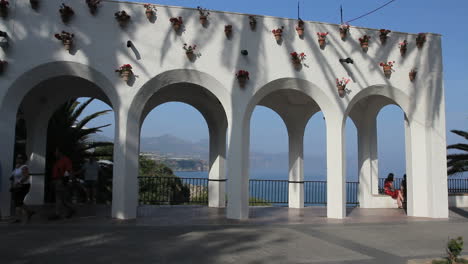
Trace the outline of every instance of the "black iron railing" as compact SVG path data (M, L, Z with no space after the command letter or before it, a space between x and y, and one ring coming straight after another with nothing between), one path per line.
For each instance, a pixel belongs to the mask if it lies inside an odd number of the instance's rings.
M468 193L468 179L448 179L448 192L452 194L463 193Z
M289 189L287 180L267 180L251 179L249 182L249 189L250 197L249 201L250 205L259 205L282 204L288 204L288 193Z
M294 182L290 182L286 180L262 180L254 179L250 181L250 205L264 205L268 204L277 205L287 205L288 203L289 184L304 184L304 204L309 205L323 205L327 203L327 181L314 181ZM357 196L358 190L358 182L346 182L347 194L347 205L358 205L358 200Z
M208 204L208 179L204 178L190 178L168 177L149 177L143 176L139 178L139 203L146 205L150 204L155 205L193 204L199 204L204 205Z
M205 178L154 177L144 177L139 177L139 204L147 204L162 205L189 204L205 205L208 204L208 184L209 180ZM267 180L251 179L249 183L250 205L281 205L285 206L288 204L289 184L304 184L304 203L307 205L323 205L327 204L327 181L315 181L293 182L286 180ZM358 192L359 182L346 182L346 200L348 206L359 205ZM468 193L468 179L448 179L448 193ZM394 178L394 185L395 189L400 189L402 178ZM383 193L383 188L385 179L381 178L379 181L379 193Z
M304 181L304 203L307 205L319 205L326 204L327 202L327 182L325 181Z

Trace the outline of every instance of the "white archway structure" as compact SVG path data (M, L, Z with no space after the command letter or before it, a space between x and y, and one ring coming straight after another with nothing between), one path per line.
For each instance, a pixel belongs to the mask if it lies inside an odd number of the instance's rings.
M99 99L112 106L118 103L118 99L112 86L108 80L98 72L86 65L73 62L54 62L39 66L23 74L11 87L3 98L0 111L2 117L0 131L5 148L1 155L2 171L3 178L1 187L7 190L2 189L2 200L9 201L9 184L3 184L8 182L9 175L12 169L13 151L12 143L14 145L16 116L19 108L23 111L27 127L27 145L26 152L29 158L30 171L34 174L32 187L27 199L30 204L42 204L44 200L45 165L46 154L47 132L49 120L56 109L67 100L80 97L91 97ZM2 215L6 215L9 210L9 204L1 202Z
M264 105L276 111L283 119L288 129L290 146L290 207L303 207L302 137L307 120L317 111L323 111L326 121L327 145L327 175L328 187L327 216L333 218L346 217L345 174L346 170L344 125L347 117L352 118L358 128L360 152L361 206L372 207L373 163L375 159L374 115L383 106L390 103L399 105L406 114L406 137L407 166L410 190L409 215L439 218L448 218L445 127L445 110L442 69L441 35L428 33L423 49L414 48L416 34L392 32L385 46L373 40L367 52L362 51L357 38L365 34L377 37L378 29L352 27L350 36L343 42L339 35L339 25L305 21L305 38L298 38L294 30L297 20L257 15L257 30L250 30L248 15L211 11L210 27L200 26L197 9L163 6L158 6L157 23L147 22L142 4L103 0L97 16L92 17L85 2L68 3L76 13L67 25L62 22L57 10L61 0L42 1L38 12L31 10L28 1L11 0L9 16L1 21L0 30L8 33L11 48L0 50L0 59L10 62L0 78L0 144L4 150L0 155L2 174L0 182L0 204L2 217L9 214L8 175L12 168L15 115L23 100L45 120L53 106L26 94L57 93L59 99L77 96L93 96L106 102L114 108L116 120L112 216L121 219L136 218L139 139L141 125L148 111L164 102L177 101L191 104L202 113L210 128L211 191L210 206L223 206L224 181L214 181L227 179L227 218L248 219L248 151L250 118L255 105ZM74 49L67 53L53 36L63 30L75 34ZM135 76L126 84L114 71L119 65L131 63ZM307 53L307 66L297 70L291 64L290 53L294 51ZM342 98L338 96L335 79L346 76L353 80L346 87L352 91ZM114 13L122 9L133 17L127 27L120 27L114 18ZM184 43L196 44L201 55L190 62L182 48ZM184 17L184 32L175 33L168 22L170 17ZM391 60L397 62L391 78L385 78L379 63ZM235 74L240 69L250 71L250 79L245 87L239 87ZM320 49L315 36L317 32L330 32L326 48ZM275 42L271 29L284 25L283 41ZM407 54L402 58L397 44L405 38L410 44ZM222 26L231 23L234 33L230 39L226 39ZM412 68L418 68L418 77L414 83L409 80L408 73ZM70 84L66 89L48 88L66 81ZM340 63L339 59L349 57L355 61L354 65ZM43 142L29 144L38 150ZM241 48L249 51L249 56L241 55ZM43 137L43 131L35 133L35 137ZM130 49L125 45L130 39L132 43Z

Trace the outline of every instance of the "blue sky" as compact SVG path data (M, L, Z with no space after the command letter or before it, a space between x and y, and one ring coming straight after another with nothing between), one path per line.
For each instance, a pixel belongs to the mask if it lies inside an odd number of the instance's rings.
M465 30L468 10L468 1L464 0L397 0L381 10L351 23L351 25L373 28L384 28L396 31L417 33L422 31L443 34L444 75L445 79L446 99L447 131L451 129L468 130L468 76L467 58L468 60L468 35ZM201 115L195 109L180 103L167 103L153 110L143 125L142 136L155 136L170 134L193 141L208 138L207 127ZM297 18L297 0L257 0L253 1L239 0L235 1L217 0L161 0L159 1L145 1L150 3L190 7L202 6L209 9L263 15L293 18ZM380 167L391 167L397 164L403 166L404 142L403 114L397 106L386 106L379 115L378 120ZM339 6L343 6L345 21L355 18L384 4L389 0L329 0L323 1L301 0L301 18L305 20L340 23ZM287 152L287 136L285 127L280 118L270 110L263 107L257 107L251 119L251 144L253 150L272 153ZM305 155L323 155L325 150L325 126L322 118L317 115L308 124L305 137ZM347 123L347 145L350 155L356 155L356 132L352 122ZM447 140L449 144L462 141L460 137L447 133ZM107 106L97 102L88 108L88 112L100 110ZM96 122L100 124L105 122L113 123L113 115L107 115ZM113 137L114 128L112 126L104 130L105 135Z

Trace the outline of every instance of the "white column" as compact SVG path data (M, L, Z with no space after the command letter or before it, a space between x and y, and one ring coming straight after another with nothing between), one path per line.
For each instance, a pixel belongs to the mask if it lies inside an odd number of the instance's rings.
M448 218L448 196L447 183L445 138L442 140L441 134L434 128L426 126L420 122L411 119L409 128L410 138L410 144L411 166L408 167L407 181L408 193L408 216L440 218Z
M27 125L27 140L26 147L29 159L28 163L32 182L30 191L26 197L25 200L27 204L36 205L42 205L44 202L45 178L46 156L47 135L48 121L42 118L41 119L33 120L28 118L26 121Z
M120 109L116 109L116 124L114 148L113 188L112 201L112 217L120 219L132 219L136 218L138 202L138 171L139 149L139 143L140 127L138 118L131 116L124 110Z
M226 203L226 171L225 167L226 145L226 129L224 128L217 127L210 130L210 158L209 179L208 192L209 204L208 202L209 207L214 207L221 208L225 207Z
M242 119L243 113L237 113L229 124L228 131L228 148L227 171L228 180L227 185L228 194L227 211L227 218L232 219L248 219L249 215L249 186L248 167L250 127L250 122L246 122L244 123Z
M330 218L342 219L346 217L346 197L345 168L345 154L344 150L345 144L345 140L343 128L343 123L340 117L333 116L332 118L326 116L327 134L327 190L327 217Z
M289 143L289 208L304 208L304 178L303 155L303 141L304 129L288 129Z
M10 178L13 167L14 144L15 138L15 125L16 121L15 118L16 114L11 114L7 115L3 114L4 115L0 115L0 143L1 147L0 156L0 215L1 218L9 217L11 213L11 194L9 190L10 188Z
M378 151L376 115L366 114L364 118L357 124L358 148L358 162L359 178L358 197L361 208L372 208L372 195L378 195Z

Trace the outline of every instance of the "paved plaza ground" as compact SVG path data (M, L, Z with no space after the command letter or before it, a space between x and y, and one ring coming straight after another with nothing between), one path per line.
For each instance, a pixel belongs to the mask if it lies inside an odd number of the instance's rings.
M78 215L72 219L50 222L46 220L51 208L42 208L40 214L27 224L10 224L4 221L0 223L0 263L204 263L386 263L407 263L408 260L443 256L448 237L462 236L468 240L468 209L453 208L450 212L450 219L434 219L406 217L403 210L393 209L349 209L347 218L343 220L326 219L326 208L310 207L303 209L294 209L270 207L259 207L251 208L251 219L244 221L227 220L224 216L225 210L203 207L162 207L148 206L139 208L137 220L122 221L109 218L110 207L80 206Z

